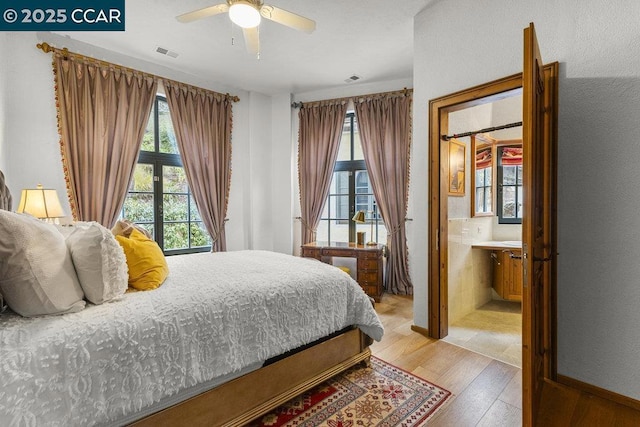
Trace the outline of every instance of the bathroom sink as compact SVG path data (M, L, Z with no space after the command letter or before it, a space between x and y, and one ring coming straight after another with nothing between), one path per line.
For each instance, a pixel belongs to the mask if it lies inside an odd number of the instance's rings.
M506 245L504 246L517 247L522 247L522 241L502 241L502 244Z

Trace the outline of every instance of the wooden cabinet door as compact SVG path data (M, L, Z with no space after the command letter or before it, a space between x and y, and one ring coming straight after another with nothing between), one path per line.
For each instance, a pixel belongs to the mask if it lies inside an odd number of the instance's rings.
M513 301L521 301L522 299L523 271L522 273L522 260L520 251L512 251L505 253L505 258L509 258L509 279L508 284L505 288L506 294L505 299Z

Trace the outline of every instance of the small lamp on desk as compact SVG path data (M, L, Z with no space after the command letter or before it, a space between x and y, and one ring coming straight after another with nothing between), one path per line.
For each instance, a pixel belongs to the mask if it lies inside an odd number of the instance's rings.
M65 216L60 203L56 189L46 189L39 183L36 189L23 189L21 193L21 197L19 205L17 209L17 213L27 213L46 222L57 223L58 219Z
M366 212L361 210L356 212L352 219L355 222L361 224L366 224ZM371 230L370 241L365 244L368 246L373 246L378 244L374 242L373 241L372 239L373 235L373 218L370 223L371 223Z

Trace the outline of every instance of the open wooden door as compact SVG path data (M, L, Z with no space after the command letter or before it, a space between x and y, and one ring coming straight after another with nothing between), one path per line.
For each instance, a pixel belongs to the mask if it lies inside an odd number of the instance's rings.
M525 189L522 229L523 235L523 292L522 309L523 323L522 332L523 426L535 426L544 379L555 374L555 355L548 350L555 347L554 334L549 334L548 330L555 330L555 307L549 307L555 301L556 249L557 232L556 227L556 189L557 91L558 63L543 66L533 24L524 30L523 111L523 185Z

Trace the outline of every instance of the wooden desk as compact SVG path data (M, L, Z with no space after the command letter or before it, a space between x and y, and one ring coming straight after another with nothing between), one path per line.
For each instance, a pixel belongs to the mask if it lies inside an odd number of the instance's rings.
M357 245L354 243L334 243L330 245L320 242L314 242L301 246L301 256L315 258L326 263L332 263L333 257L345 257L357 259L357 281L366 293L377 302L379 302L383 291L383 245Z

